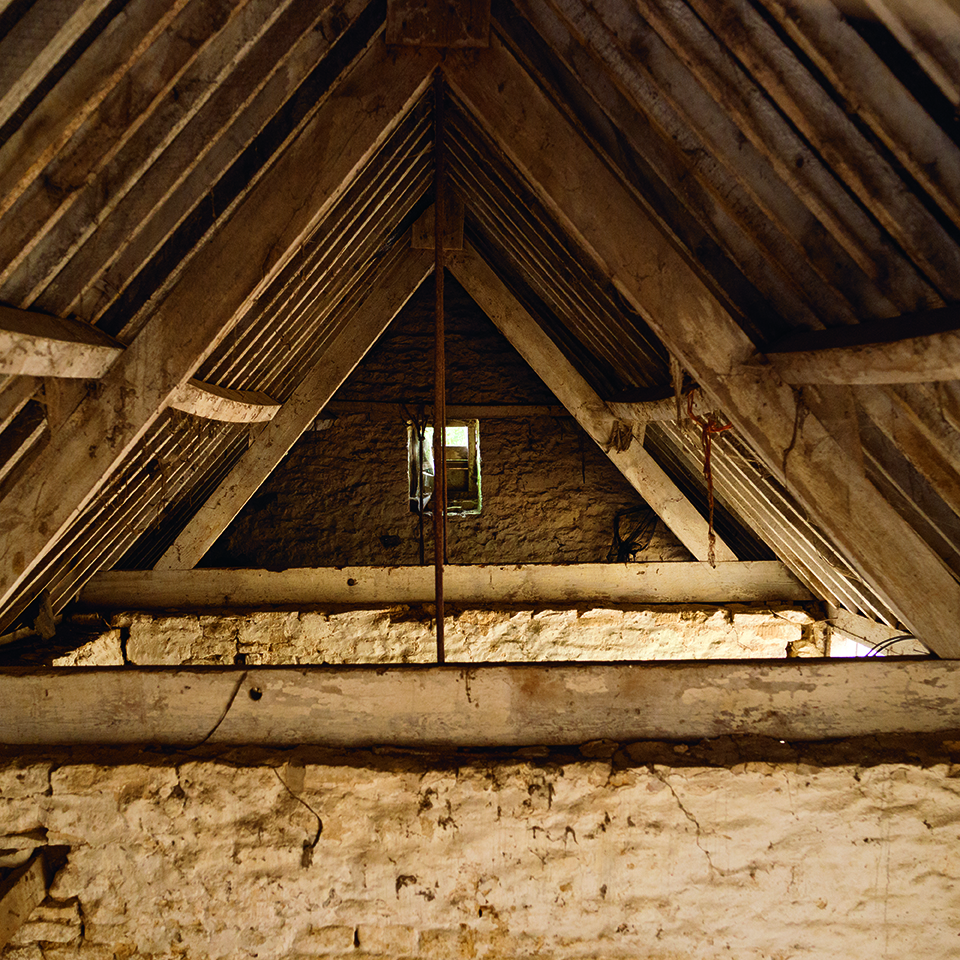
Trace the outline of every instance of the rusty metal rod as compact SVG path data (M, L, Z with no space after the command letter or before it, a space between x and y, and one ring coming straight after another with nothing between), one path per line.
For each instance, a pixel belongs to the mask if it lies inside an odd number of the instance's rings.
M437 663L445 662L444 635L443 567L446 560L446 505L447 485L446 480L445 377L444 281L443 233L444 221L443 92L443 77L438 69L434 78L435 191L435 387L434 410L434 451L435 471L433 500Z

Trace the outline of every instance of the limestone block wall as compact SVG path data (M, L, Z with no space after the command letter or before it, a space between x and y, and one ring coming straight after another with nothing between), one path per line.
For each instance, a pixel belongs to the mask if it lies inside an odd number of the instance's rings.
M373 752L340 758L300 752L208 756L141 754L107 758L6 759L0 767L0 847L9 848L26 836L71 848L45 902L2 953L3 960L318 958L579 958L649 960L956 958L960 936L960 742L943 742L895 749L862 742L824 746L764 745L761 750L733 740L710 744L586 744L579 753L530 748L508 756L463 755L441 758Z
M495 609L449 608L445 621L446 658L451 662L781 658L785 656L823 656L826 652L823 624L806 609L779 604L760 606L661 605L650 607L503 608ZM432 606L402 605L384 609L338 609L299 611L262 611L209 615L166 615L138 612L116 613L100 637L52 661L54 666L102 666L127 662L142 665L217 664L278 665L282 664L434 662L435 646Z
M419 557L419 523L409 508L407 419L397 409L401 403L410 411L433 403L433 290L427 285L416 295L338 391L333 402L394 405L392 413L341 414L323 429L306 433L204 559L203 566L278 567L417 564ZM613 539L613 521L617 509L644 506L644 501L571 417L533 416L522 419L483 418L479 427L483 505L480 516L451 517L447 526L449 563L569 563L605 561ZM451 281L446 295L448 404L556 405L558 401L458 284ZM650 546L638 560L692 559L688 552L661 522L657 524ZM432 518L426 518L425 558L432 557Z
M405 421L359 414L337 417L327 429L305 434L204 560L204 566L240 566L273 569L290 567L415 564L419 562L419 521L409 508L407 433ZM572 420L540 416L525 420L485 419L480 421L482 513L448 518L448 558L450 563L572 563L605 561L613 541L614 516L619 509L644 506L644 502L601 451ZM659 520L648 548L637 558L648 561L692 559L690 554ZM425 556L429 562L433 553L432 516L425 517Z

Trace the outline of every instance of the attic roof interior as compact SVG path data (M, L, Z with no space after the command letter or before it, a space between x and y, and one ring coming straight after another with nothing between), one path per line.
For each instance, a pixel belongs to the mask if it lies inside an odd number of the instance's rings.
M34 622L41 607L56 617L93 578L137 555L155 558L158 569L190 570L201 558L435 267L434 251L417 247L414 235L436 201L438 155L447 205L462 210L462 243L446 252L445 267L516 347L699 561L709 561L708 526L717 528L716 561L743 563L761 542L821 601L912 634L943 659L960 655L955 625L960 605L960 362L955 304L960 297L960 12L949 0L641 0L497 0L449 5L398 0L175 0L12 0L0 4L0 324L5 356L0 394L0 626L9 634ZM704 423L732 428L710 434L711 478L704 480L702 434L663 414L677 389Z

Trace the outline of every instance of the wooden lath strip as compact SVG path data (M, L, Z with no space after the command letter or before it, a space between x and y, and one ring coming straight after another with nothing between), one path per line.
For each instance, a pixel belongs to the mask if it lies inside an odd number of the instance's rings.
M495 39L484 55L484 70L470 70L458 61L446 65L452 86L537 190L545 204L581 243L585 255L594 257L726 415L772 474L781 480L893 612L940 656L960 656L960 643L952 626L960 601L960 586L935 554L861 474L815 417L801 406L797 394L768 370L746 370L743 365L753 352L753 344L663 232ZM558 153L566 159L561 169L552 162Z

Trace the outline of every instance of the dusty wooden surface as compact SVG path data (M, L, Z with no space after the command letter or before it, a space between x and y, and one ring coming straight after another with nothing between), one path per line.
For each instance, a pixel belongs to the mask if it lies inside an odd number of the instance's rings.
M10 668L0 671L0 743L20 746L145 743L185 746L208 744L461 746L558 745L600 740L695 739L749 733L789 740L814 740L885 733L960 730L960 664L938 661L857 660L815 661L544 665L263 668L84 668L34 671Z
M451 602L503 603L576 602L580 600L643 603L809 601L812 595L779 561L721 562L714 568L703 562L608 564L449 565L445 567L446 594ZM199 568L194 570L166 568L149 571L107 571L94 576L80 594L84 605L135 608L182 608L316 604L329 603L362 604L428 602L433 600L432 567L405 566L296 569L281 571Z

